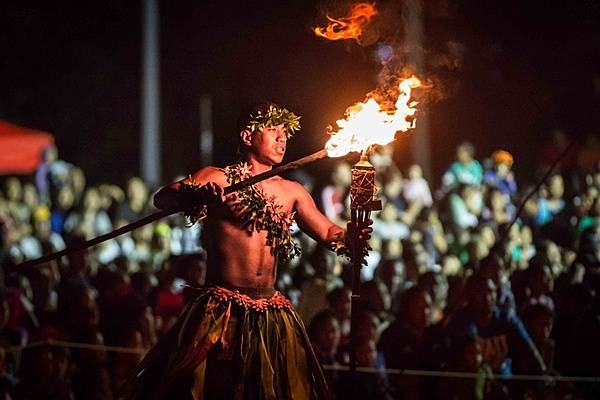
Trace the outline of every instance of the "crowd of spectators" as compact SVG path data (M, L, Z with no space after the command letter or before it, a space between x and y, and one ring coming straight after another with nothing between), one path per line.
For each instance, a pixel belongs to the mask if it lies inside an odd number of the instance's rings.
M361 297L351 310L351 267L349 261L328 251L298 230L294 234L304 253L278 269L278 289L292 300L305 322L315 352L323 365L330 384L339 399L580 399L600 398L600 384L561 377L600 377L600 164L597 145L579 151L572 164L561 163L536 191L535 185L556 154L550 148L540 152L540 170L531 173L531 181L516 182L513 171L519 167L510 153L501 149L479 159L472 144L462 143L439 184L426 181L418 164L402 171L394 165L387 150L373 156L384 210L373 214L373 233L362 277ZM0 195L0 260L3 266L0 283L0 399L117 399L140 358L172 325L196 288L205 282L205 256L200 244L201 225L188 226L182 215L173 215L96 246L31 268L15 269L15 265L83 242L143 217L154 210L151 204L153 188L134 176L121 187L113 184L87 185L84 170L60 160L51 148L34 177L2 177ZM343 225L348 218L350 165L339 162L325 185L315 186L304 176L325 215ZM356 376L349 376L351 313L354 319L354 348L359 369ZM513 379L526 376L544 379Z

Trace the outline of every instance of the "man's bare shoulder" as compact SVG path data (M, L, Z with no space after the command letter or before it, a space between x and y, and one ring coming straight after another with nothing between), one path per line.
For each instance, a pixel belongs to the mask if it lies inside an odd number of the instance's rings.
M304 186L300 183L296 181L283 178L280 178L279 183L280 190L287 194L292 196L296 198L296 199L300 198L301 199L306 197L310 197L311 195Z
M303 185L298 182L294 180L288 179L279 176L275 178L280 186L283 188L289 189L306 191L306 190Z
M191 177L196 183L200 184L204 184L210 182L214 182L222 186L227 183L227 180L223 169L217 167L211 166L207 166L195 172Z

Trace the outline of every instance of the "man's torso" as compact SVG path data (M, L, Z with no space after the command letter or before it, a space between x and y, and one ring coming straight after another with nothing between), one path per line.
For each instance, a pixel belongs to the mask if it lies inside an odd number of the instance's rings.
M240 287L273 287L276 280L277 251L267 244L268 231L264 230L257 230L248 225L248 219L244 217L248 212L248 205L241 201L236 193L227 196L226 202L209 210L208 216L204 222L203 235L203 242L208 254L208 264L207 283L214 283ZM296 196L297 184L275 176L254 186L261 191L266 199L271 199L277 206L276 212L288 215L293 211ZM224 187L230 184L227 180L225 174L221 172L215 176L215 182Z

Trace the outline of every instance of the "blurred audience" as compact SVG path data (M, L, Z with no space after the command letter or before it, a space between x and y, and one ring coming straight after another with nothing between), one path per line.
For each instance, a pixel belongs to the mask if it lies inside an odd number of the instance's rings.
M373 213L374 227L367 264L362 270L361 296L351 308L351 267L347 259L337 256L300 234L293 234L304 255L279 267L278 289L290 298L306 323L313 348L338 399L599 399L599 384L552 380L559 375L594 377L600 376L600 236L600 164L596 158L598 139L592 135L576 155L568 159L516 213L537 181L516 181L520 163L506 150L493 151L489 160L477 160L474 146L466 142L457 146L456 159L443 175L438 188L423 177L420 165L411 165L404 176L394 163L390 146L372 156L384 209ZM7 273L10 266L73 246L152 213L151 188L138 177L127 178L122 187L111 183L90 186L83 170L58 158L57 148L50 148L34 177L7 176L0 179L0 366L0 399L118 399L127 378L142 356L171 326L205 280L206 258L200 242L201 224L189 228L181 215L171 216L102 244L17 273ZM337 162L324 188L314 196L329 217L344 225L348 215L350 165ZM557 130L551 142L538 153L540 170L527 176L541 176L566 144L566 133ZM515 374L546 375L547 381L501 380ZM353 354L361 370L356 376L346 372ZM460 378L445 374L461 372Z

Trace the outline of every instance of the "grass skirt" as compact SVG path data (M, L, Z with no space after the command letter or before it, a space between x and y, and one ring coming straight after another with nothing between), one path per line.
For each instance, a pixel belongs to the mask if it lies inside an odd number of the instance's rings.
M268 295L214 286L198 289L199 295L187 308L177 323L144 358L130 384L128 399L303 399L311 400L331 398L324 376L312 349L302 321L286 297L274 291Z

